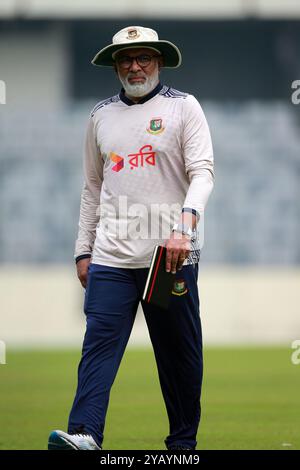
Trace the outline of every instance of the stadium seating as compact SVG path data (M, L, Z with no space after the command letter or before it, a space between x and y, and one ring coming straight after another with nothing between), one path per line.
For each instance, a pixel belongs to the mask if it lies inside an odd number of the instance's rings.
M280 102L253 102L237 103L204 102L202 105L210 125L214 145L216 178L214 191L208 204L205 221L205 242L202 259L204 263L273 264L295 264L300 262L300 247L298 235L300 231L300 152L299 116L294 106ZM32 263L73 262L73 249L77 231L82 175L82 152L86 121L93 103L82 102L64 109L40 113L33 110L12 110L8 107L0 115L0 211L1 215L0 236L0 262Z

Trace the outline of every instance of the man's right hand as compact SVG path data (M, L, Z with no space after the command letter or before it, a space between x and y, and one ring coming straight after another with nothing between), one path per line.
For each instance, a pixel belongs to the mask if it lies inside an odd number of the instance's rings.
M83 287L86 288L88 271L88 268L91 261L91 258L85 258L80 260L79 260L76 265L77 269L77 275Z

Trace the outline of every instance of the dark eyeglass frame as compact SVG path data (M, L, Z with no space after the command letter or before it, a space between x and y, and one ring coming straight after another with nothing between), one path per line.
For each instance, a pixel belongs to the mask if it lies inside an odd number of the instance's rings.
M156 55L145 54L141 54L139 55L134 57L128 56L122 56L118 58L115 59L115 62L123 69L128 69L132 66L134 59L137 63L140 67L144 68L150 65L154 57L160 57L162 56L158 54ZM142 58L147 58L148 62L146 64L142 64L141 62ZM127 60L129 64L125 65L125 63Z

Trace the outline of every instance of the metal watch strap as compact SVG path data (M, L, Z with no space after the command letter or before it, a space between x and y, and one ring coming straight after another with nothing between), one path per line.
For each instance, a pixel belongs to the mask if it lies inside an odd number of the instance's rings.
M189 226L179 223L181 224L174 224L172 231L175 231L183 234L192 237L193 233L191 228Z

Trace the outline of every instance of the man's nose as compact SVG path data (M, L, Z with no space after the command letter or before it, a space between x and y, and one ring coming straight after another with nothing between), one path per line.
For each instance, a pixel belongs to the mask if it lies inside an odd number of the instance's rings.
M137 58L133 58L132 63L130 69L130 71L136 72L140 70L141 70L141 68L136 59Z

